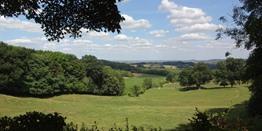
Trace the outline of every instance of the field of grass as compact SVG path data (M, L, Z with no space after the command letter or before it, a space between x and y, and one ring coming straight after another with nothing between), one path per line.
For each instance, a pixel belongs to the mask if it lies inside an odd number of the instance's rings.
M125 78L125 94L127 94L133 86L137 85L138 86L142 86L143 84L144 79L149 78L151 78L153 83L153 85L158 86L159 86L159 84L160 82L165 80L165 77L154 75L139 74L134 77L129 77Z
M101 126L106 128L111 126L115 123L120 126L123 126L125 122L125 118L129 118L129 123L138 126L146 126L161 127L165 129L173 129L180 124L188 122L188 120L193 114L196 107L200 109L201 111L211 109L232 107L231 106L242 102L248 99L250 95L248 89L242 85L235 88L228 88L212 89L217 86L210 84L206 85L211 89L196 90L192 91L180 91L178 84L169 84L162 88L157 88L149 90L144 94L139 97L130 97L126 96L116 97L94 96L90 95L64 95L46 99L30 98L21 98L4 95L0 95L0 116L8 115L9 116L13 116L30 111L53 112L58 112L67 117L68 122L72 121L79 124L83 122L87 124L92 124L95 120ZM145 76L126 79L126 85L130 87L134 84L140 84ZM155 77L155 79L160 80L164 78L159 77Z

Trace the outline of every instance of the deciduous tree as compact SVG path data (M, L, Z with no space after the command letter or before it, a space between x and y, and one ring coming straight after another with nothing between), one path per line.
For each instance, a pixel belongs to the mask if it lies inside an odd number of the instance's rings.
M125 19L121 16L116 3L122 0L0 0L0 16L8 17L12 17L25 16L26 19L32 20L36 23L40 24L47 38L52 41L56 40L58 41L62 39L67 35L70 35L70 37L81 37L82 31L115 32L120 32L121 29L120 22Z

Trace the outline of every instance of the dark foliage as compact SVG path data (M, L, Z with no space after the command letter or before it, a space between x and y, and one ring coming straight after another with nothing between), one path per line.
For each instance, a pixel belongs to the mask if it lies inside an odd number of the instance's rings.
M83 29L89 31L120 32L121 29L120 22L124 20L120 13L116 4L118 0L0 0L0 15L7 17L17 17L23 15L28 19L40 24L46 36L50 40L59 40L64 38L68 34L73 38L80 37Z
M93 124L89 127L84 124L83 124L80 126L77 125L73 123L70 123L65 126L64 131L102 131L100 130L105 131L160 131L163 129L159 128L148 127L138 126L130 125L128 120L126 117L126 120L125 127L120 127L115 124L110 128L109 129L105 129L101 127L100 128L96 121L95 123L94 121L94 124Z
M104 60L100 60L103 64L104 65L109 66L114 69L123 70L134 72L136 71L136 68L132 66L129 64L117 62L115 62Z
M63 117L57 113L49 114L45 114L38 112L28 112L26 114L14 117L13 118L9 117L1 117L0 120L0 130L3 131L63 131L63 127L66 125L65 121L65 117Z
M262 115L261 104L262 106L262 101L261 97L262 91L261 81L262 73L262 69L261 65L262 61L261 57L262 55L262 1L260 0L239 0L241 4L233 9L233 13L232 18L233 18L234 26L233 27L229 27L225 29L220 29L218 34L218 38L221 38L224 34L230 37L235 40L237 48L238 47L243 46L248 50L252 50L252 51L247 61L247 73L248 79L252 79L253 83L250 88L250 89L252 93L251 102L249 108L250 112L254 115Z
M156 75L165 76L170 72L168 70L164 69L151 69L140 67L138 67L136 71L138 73L149 74Z
M208 115L204 112L201 112L196 109L196 113L194 114L194 118L193 116L191 120L190 118L190 124L192 128L193 131L208 131L212 128L213 128L211 123L209 119L210 119Z
M192 118L190 119L190 123L188 129L192 131L248 131L249 129L252 130L252 126L251 128L252 123L253 122L248 119L245 120L241 119L232 119L227 116L228 114L228 110L216 113L208 112L201 112L197 110L196 111L196 112Z

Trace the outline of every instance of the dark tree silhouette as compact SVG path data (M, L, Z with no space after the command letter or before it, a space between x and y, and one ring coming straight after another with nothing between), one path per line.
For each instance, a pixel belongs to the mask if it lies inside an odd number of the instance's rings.
M218 34L218 38L221 38L224 34L230 37L235 40L237 47L243 46L248 50L252 50L252 51L247 61L247 78L251 79L253 82L251 86L250 85L250 90L252 94L249 105L249 109L250 113L254 114L258 114L262 115L262 58L261 60L262 53L262 1L260 0L239 0L241 4L240 6L234 8L233 11L233 16L232 16L234 24L234 27L229 27L225 29L220 29Z
M120 22L125 19L121 16L116 3L122 0L0 0L0 16L8 17L12 17L25 16L27 19L32 20L41 25L41 27L45 33L45 36L51 41L58 41L62 39L67 35L74 38L81 37L82 31L113 32L117 32L119 33L121 29Z

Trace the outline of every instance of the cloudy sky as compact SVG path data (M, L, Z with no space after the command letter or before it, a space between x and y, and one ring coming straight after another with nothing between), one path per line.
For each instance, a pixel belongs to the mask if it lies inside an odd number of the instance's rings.
M0 17L0 40L8 43L12 45L44 50L59 51L74 54L79 57L88 54L94 55L101 59L116 60L188 60L195 59L199 60L214 59L219 59L224 58L225 52L230 51L234 57L247 58L248 52L241 48L239 49L234 47L234 42L229 39L215 40L215 29L227 26L218 21L220 16L225 16L230 17L233 7L238 4L236 0L125 0L119 4L118 2L121 13L126 19L122 24L122 33L120 34L90 32L84 34L82 38L74 39L66 38L59 43L55 42L48 42L44 36L40 26L30 21L16 18L8 18Z

